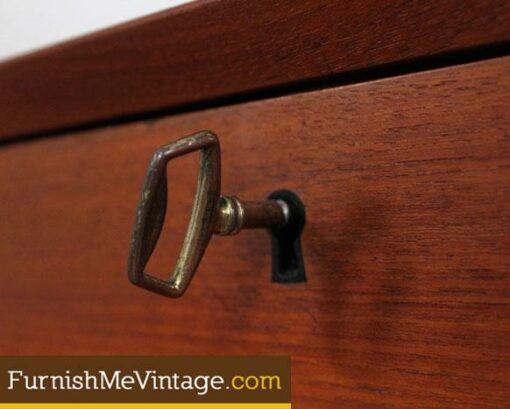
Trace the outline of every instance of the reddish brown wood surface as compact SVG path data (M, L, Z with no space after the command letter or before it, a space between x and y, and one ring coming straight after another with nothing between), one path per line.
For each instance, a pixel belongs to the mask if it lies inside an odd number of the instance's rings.
M10 145L0 151L0 252L2 284L0 288L0 354L289 354L293 362L293 403L295 408L505 408L509 402L510 246L510 161L508 101L510 97L510 57L346 87L223 108L52 139ZM200 129L213 129L222 138L223 190L247 199L260 199L282 186L296 191L306 203L308 216L303 242L309 282L287 286L270 283L269 238L264 231L243 232L234 238L214 238L187 294L179 300L166 299L132 286L126 278L126 262L130 231L144 173L152 151L161 144ZM150 271L168 275L172 258L181 243L195 181L195 159L183 159L169 168L169 233L165 233Z
M156 110L173 108L192 103L300 82L397 62L510 40L510 2L506 0L442 0L426 1L308 0L258 1L222 0L195 3L80 39L0 65L0 138L37 133Z

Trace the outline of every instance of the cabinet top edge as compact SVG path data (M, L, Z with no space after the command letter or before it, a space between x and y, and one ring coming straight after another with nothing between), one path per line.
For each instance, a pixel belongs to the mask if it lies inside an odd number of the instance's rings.
M294 0L245 2L241 0L209 0L195 2L133 21L5 62L0 65L0 140L11 140L39 134L51 134L63 129L77 128L91 124L202 103L207 101L326 78L359 70L509 41L510 2L503 0L484 2L467 0L460 5L456 0L417 1L371 2L347 0L332 2L325 0Z

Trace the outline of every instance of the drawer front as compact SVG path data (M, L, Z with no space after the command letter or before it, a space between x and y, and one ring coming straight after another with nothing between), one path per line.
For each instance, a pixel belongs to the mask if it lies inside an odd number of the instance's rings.
M0 354L291 354L293 365L293 405L298 408L505 407L509 388L509 204L510 160L508 103L510 96L510 57L361 84L245 104L4 146L0 150L0 252L2 283L0 290ZM201 129L213 129L220 137L222 148L222 190L249 200L263 199L272 191L283 187L297 192L307 207L307 220L302 243L309 282L292 285L271 284L269 236L263 231L246 231L233 238L214 238L186 295L173 301L131 286L126 277L126 260L134 213L148 160L157 146ZM197 171L195 156L169 166L169 217L151 269L167 276L188 220Z

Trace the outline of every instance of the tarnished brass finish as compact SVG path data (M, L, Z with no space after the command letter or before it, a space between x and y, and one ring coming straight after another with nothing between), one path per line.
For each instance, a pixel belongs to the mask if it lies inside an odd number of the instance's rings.
M279 203L276 201L268 200L257 202L241 202L236 196L221 196L216 214L214 233L221 235L233 235L244 229L277 227L285 224L285 213L284 209L285 203Z
M234 235L242 229L284 226L286 219L286 205L277 201L269 200L258 202L242 202L234 196L220 196L221 177L220 146L217 136L209 131L202 131L161 147L153 155L145 180L134 223L128 266L129 279L136 285L160 294L171 297L178 297L183 294L190 282L198 266L213 233L221 235ZM166 166L169 160L197 150L201 152L197 188L188 229L173 272L167 281L148 274L144 270L158 240L165 218L167 198Z
M130 280L136 285L169 297L178 297L185 291L204 253L213 232L213 224L220 192L221 179L220 172L220 148L217 136L207 130L183 138L159 148L153 156L144 183L134 225L129 256L128 273ZM167 194L166 165L169 160L200 149L200 163L197 188L189 224L182 248L177 260L175 268L169 280L164 280L145 273L144 269L154 249L162 229L166 211Z

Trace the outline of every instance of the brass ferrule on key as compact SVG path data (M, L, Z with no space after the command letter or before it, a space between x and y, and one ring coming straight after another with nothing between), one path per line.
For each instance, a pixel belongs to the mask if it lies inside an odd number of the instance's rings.
M285 225L288 215L288 208L285 202L272 200L242 202L235 196L229 195L227 196L221 196L218 204L214 226L214 233L224 236L227 235L234 235L243 229L266 228L281 227Z

